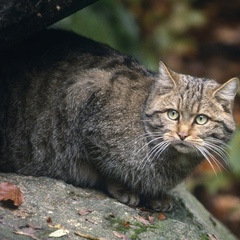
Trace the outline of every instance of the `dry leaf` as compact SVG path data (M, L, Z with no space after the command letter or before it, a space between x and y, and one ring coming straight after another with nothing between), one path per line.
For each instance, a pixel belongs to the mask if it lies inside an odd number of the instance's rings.
M159 213L158 218L158 220L165 220L166 218L166 217L163 213Z
M60 229L64 227L60 224L54 224L51 218L52 217L48 217L46 221L48 223L48 227L53 228Z
M30 223L27 223L26 227L31 228L35 230L41 230L42 228L42 227L34 225Z
M154 217L152 216L148 216L148 219L150 223L153 223L154 221Z
M219 240L219 239L216 235L209 233L207 235L209 238L209 240Z
M50 238L58 238L66 235L70 232L66 229L59 229L55 231L50 234L49 235Z
M36 229L33 228L28 226L28 225L20 227L19 226L19 230L22 232L23 232L27 234L31 234L29 235L34 234L36 233Z
M144 217L138 216L134 216L135 219L145 225L149 225L150 223L150 222L143 218Z
M113 234L118 238L122 239L123 240L127 240L127 239L126 235L115 231L113 231Z
M129 228L130 226L130 222L129 221L125 221L124 223L124 227Z
M18 207L23 203L24 199L23 195L19 188L13 184L9 182L3 182L5 183L0 183L0 201L5 201L9 200L13 201L13 204Z
M53 223L51 217L48 217L46 221L47 223L52 225Z
M115 218L115 216L112 212L111 214L110 212L109 217L114 218Z
M35 226L30 224L28 224L24 226L20 226L18 230L14 232L15 234L27 236L31 237L33 239L38 240L38 238L34 235L37 231L38 230L42 229L42 227Z
M93 221L93 220L87 218L84 220L93 224L97 225L98 223Z
M87 215L88 215L88 214L93 212L93 210L88 209L86 210L81 210L77 213L82 216Z
M48 227L58 229L60 229L64 227L60 224L56 224L52 225L53 224L48 224Z

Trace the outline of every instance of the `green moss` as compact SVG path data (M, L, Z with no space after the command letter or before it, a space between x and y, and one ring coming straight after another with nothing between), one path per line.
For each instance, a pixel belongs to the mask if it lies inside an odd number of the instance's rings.
M155 229L158 227L155 225L146 225L139 223L134 223L134 229L133 227L134 234L131 235L131 239L134 240L139 238L137 237L141 234L149 231L149 229Z
M90 197L85 194L79 194L73 191L69 191L71 192L68 192L69 197L74 198L72 199L79 198L88 198Z
M201 237L201 240L209 240L209 238L207 234L203 234Z
M139 222L133 221L134 222L129 222L128 220L116 218L114 217L108 217L107 219L110 223L114 231L120 232L126 234L128 231L131 235L130 239L134 240L139 238L138 237L139 235L145 232L148 232L150 228L151 229L156 229L157 227L155 224L145 225Z
M187 214L187 218L188 216L192 221L194 217L194 216L192 212L189 211L187 207L186 207L184 202L183 199L179 198L178 201L183 208L183 210L184 208Z
M73 191L71 191L67 194L71 197L78 197L80 196Z
M113 217L109 217L108 216L107 221L108 219L111 225L114 229L115 230L122 233L126 233L128 230L129 228L130 230L130 223L126 220Z

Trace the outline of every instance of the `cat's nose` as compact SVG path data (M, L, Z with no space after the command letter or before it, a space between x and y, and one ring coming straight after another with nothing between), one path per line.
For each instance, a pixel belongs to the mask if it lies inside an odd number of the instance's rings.
M182 141L189 135L186 133L186 132L179 132L177 133L179 137Z

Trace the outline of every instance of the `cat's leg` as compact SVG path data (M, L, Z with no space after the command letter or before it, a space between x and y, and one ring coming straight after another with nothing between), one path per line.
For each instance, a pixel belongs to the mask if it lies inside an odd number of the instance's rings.
M112 182L107 184L107 189L110 195L115 198L120 202L130 206L138 206L140 202L140 196L136 193L132 191L131 191L126 187L123 185L119 183ZM146 204L143 204L147 207L159 212L161 211L163 212L167 212L172 210L173 204L172 198L168 195L167 194L163 194L162 196L157 198L151 199L146 199L142 201Z
M111 184L107 184L107 189L110 195L115 198L120 202L130 206L135 206L139 205L140 201L140 199L139 195L129 190L129 189L122 185L118 183L109 183Z

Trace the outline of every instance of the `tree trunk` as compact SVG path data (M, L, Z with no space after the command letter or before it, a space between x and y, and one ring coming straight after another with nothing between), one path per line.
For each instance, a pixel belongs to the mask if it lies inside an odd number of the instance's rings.
M64 18L85 7L97 1L98 0L0 0L0 49L3 49L23 39L37 31L41 30Z

